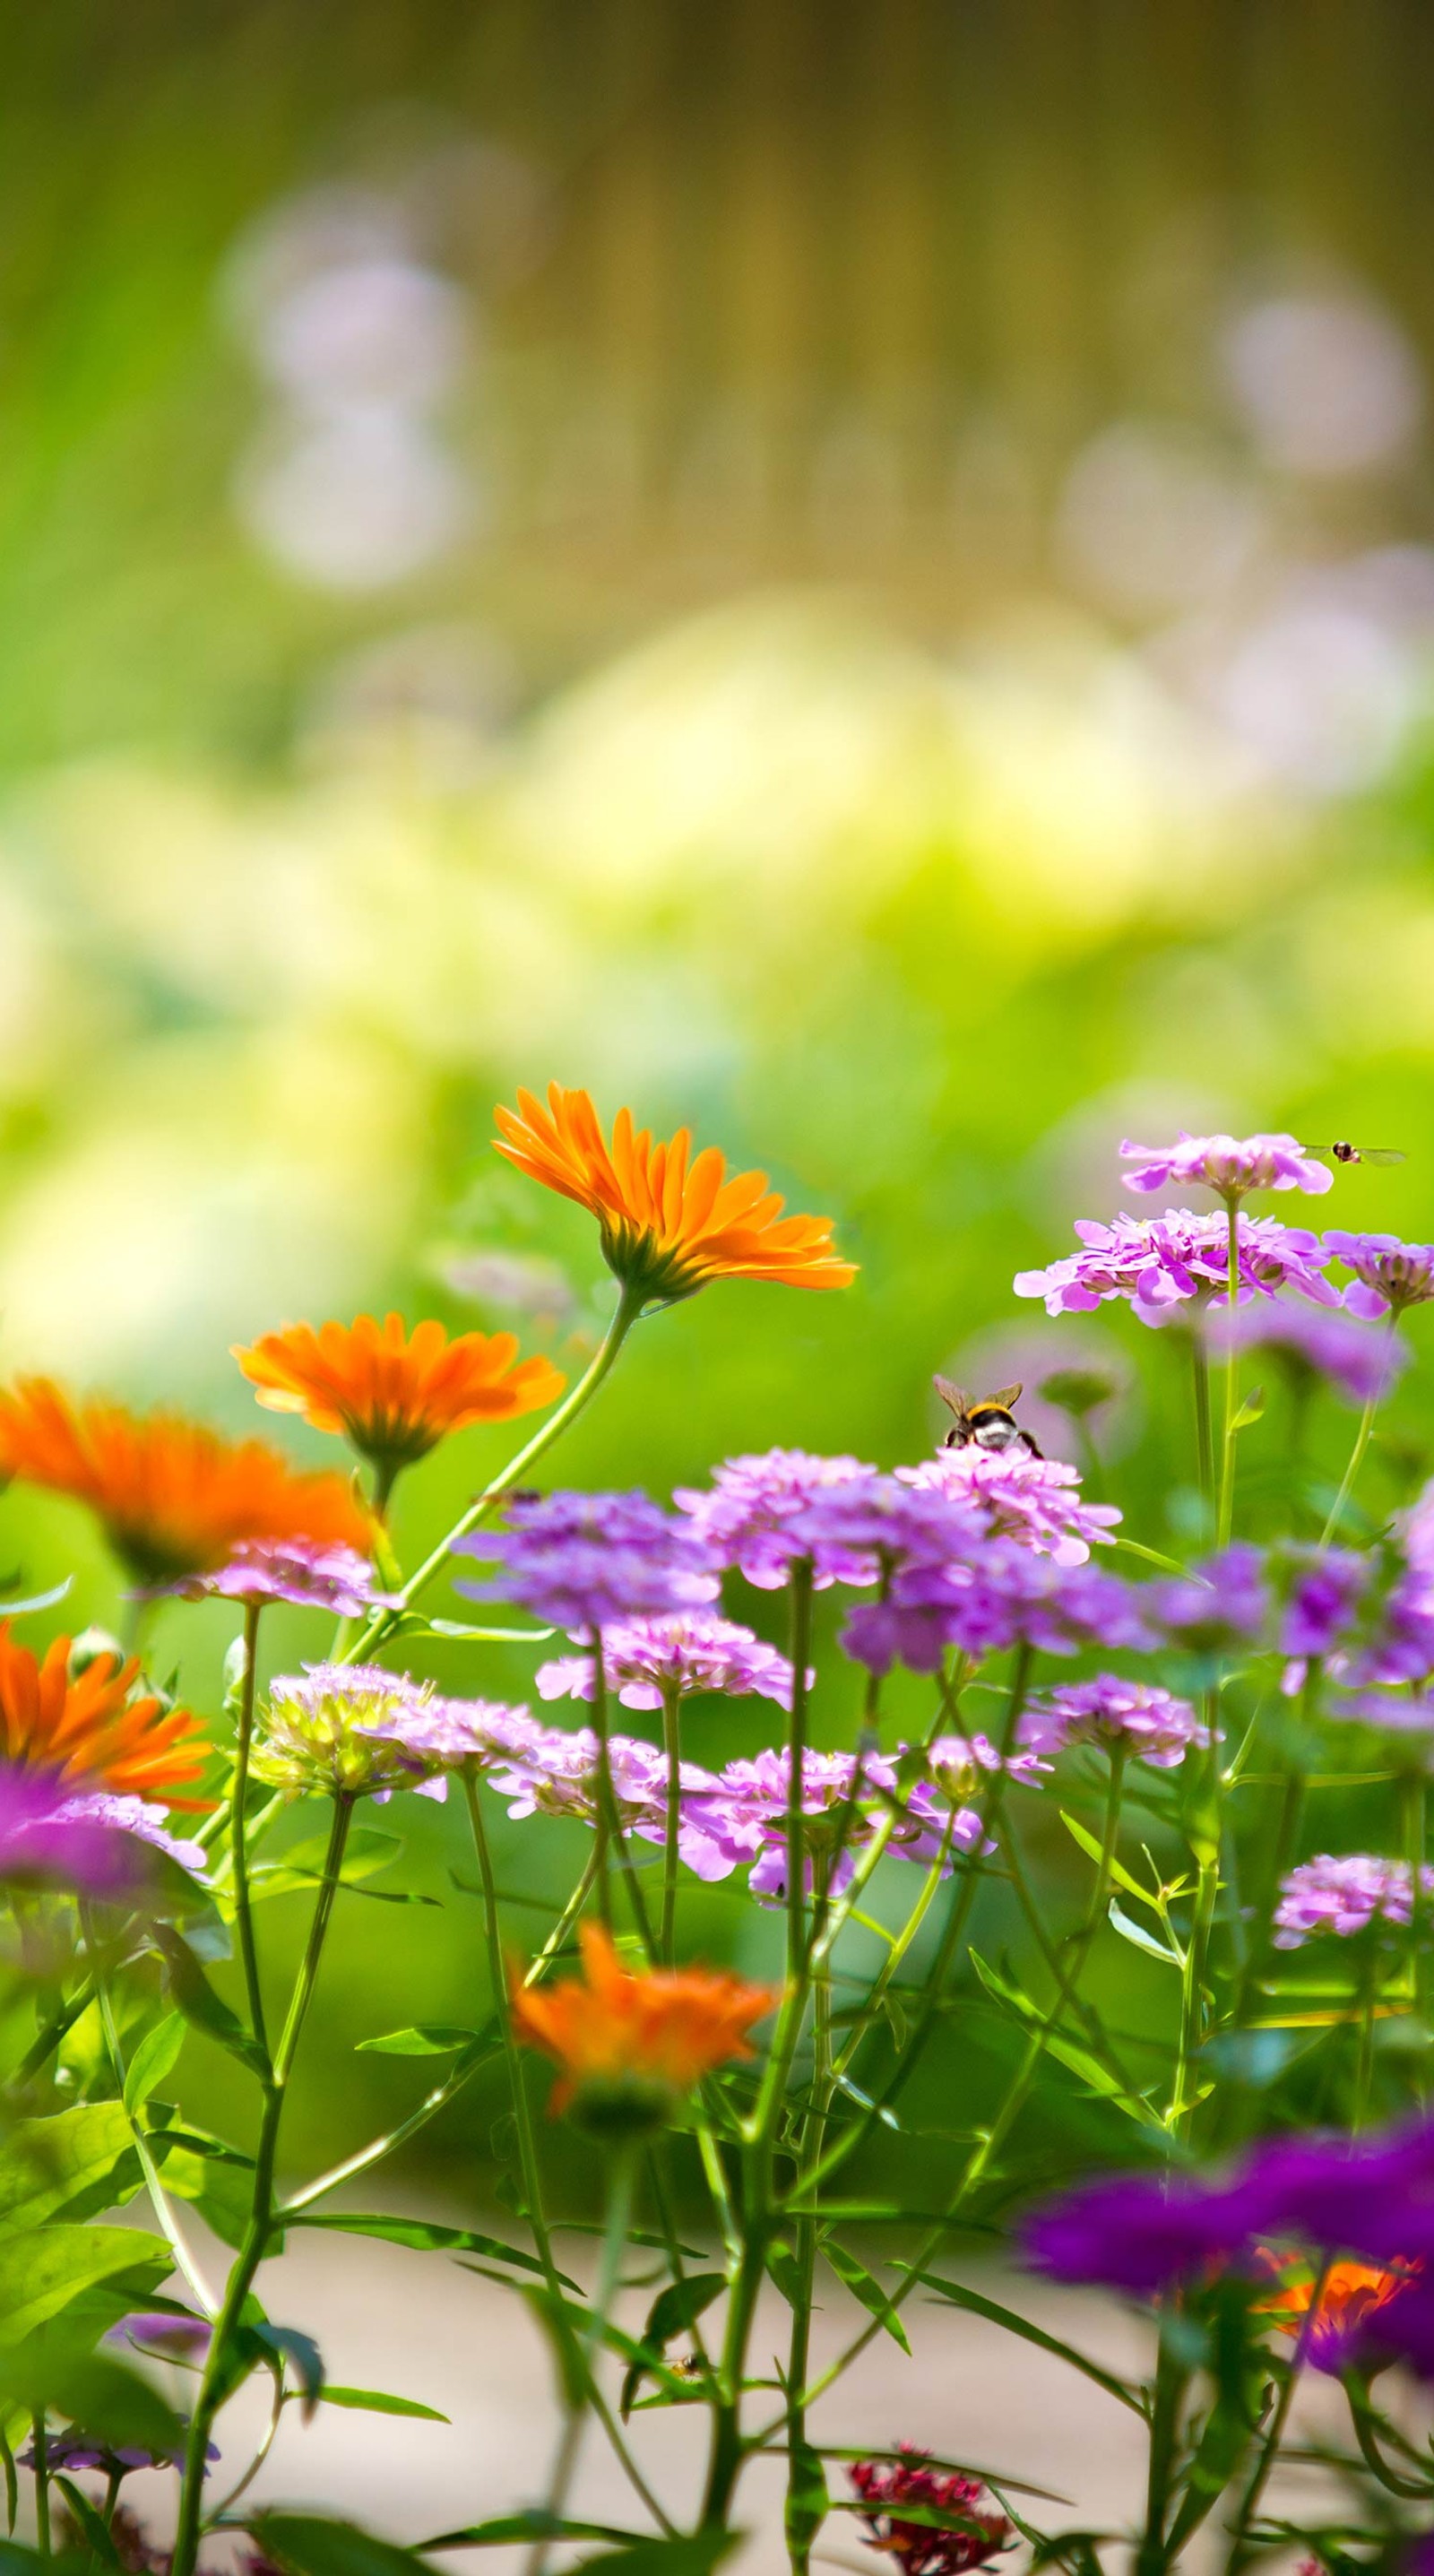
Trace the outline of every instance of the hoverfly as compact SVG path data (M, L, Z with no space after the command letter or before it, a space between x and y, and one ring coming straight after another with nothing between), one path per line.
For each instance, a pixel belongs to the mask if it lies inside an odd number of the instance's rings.
M943 1445L961 1448L972 1444L992 1454L1016 1450L1037 1458L1043 1455L1031 1433L1014 1420L1013 1408L1023 1390L1019 1382L989 1396L973 1399L939 1374L933 1379L936 1390L955 1418Z
M1312 1149L1314 1159L1329 1160L1344 1166L1363 1164L1379 1166L1393 1166L1404 1162L1407 1158L1403 1150L1363 1147L1344 1140L1334 1142L1329 1149Z

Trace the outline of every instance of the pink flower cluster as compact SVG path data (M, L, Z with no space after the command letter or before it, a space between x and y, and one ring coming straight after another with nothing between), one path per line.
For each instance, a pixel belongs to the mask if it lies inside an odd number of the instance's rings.
M1116 1506L1085 1503L1081 1495L1079 1469L1067 1462L1013 1452L988 1452L973 1443L961 1448L944 1449L918 1466L897 1468L896 1477L918 1490L931 1490L980 1514L988 1534L1016 1538L1063 1566L1087 1562L1092 1544L1108 1543L1123 1515Z
M1396 1926L1407 1926L1412 1918L1412 1880L1409 1864L1373 1855L1320 1855L1294 1868L1281 1882L1273 1934L1275 1947L1292 1950L1320 1932L1346 1937L1361 1932L1377 1919ZM1434 1869L1424 1868L1420 1883L1425 1895L1434 1896Z
M1204 1215L1171 1208L1158 1218L1138 1219L1119 1214L1108 1224L1079 1219L1074 1227L1082 1249L1041 1269L1019 1272L1013 1282L1017 1296L1043 1298L1048 1313L1087 1312L1112 1299L1124 1298L1143 1323L1164 1324L1183 1306L1204 1306L1228 1294L1228 1223L1223 1211ZM1317 1233L1241 1213L1236 1220L1238 1303L1291 1290L1322 1306L1337 1307L1340 1295L1324 1276L1331 1254Z

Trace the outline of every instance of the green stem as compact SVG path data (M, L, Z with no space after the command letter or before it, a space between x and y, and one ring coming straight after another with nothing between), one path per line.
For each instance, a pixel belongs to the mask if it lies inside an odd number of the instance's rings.
M34 2480L38 2554L42 2560L48 2560L51 2554L51 2528L49 2502L48 2454L45 2411L39 2408L32 2417L32 2437L34 2461Z
M1351 2127L1353 2135L1358 2136L1367 2124L1372 2083L1375 2009L1378 1986L1378 1964L1374 1958L1364 1964L1361 1980L1358 2025L1358 2042Z
M207 2445L215 2417L232 2384L231 2348L273 2227L275 2164L286 2091L311 2001L337 1891L353 1810L352 1797L336 1796L324 1871L281 2039L263 2084L264 2101L257 2144L250 2216L213 2332L189 2427L171 2576L192 2576L200 2538Z
M611 1764L608 1696L601 1631L595 1629L592 1643L594 1729L597 1740L597 1826L599 1846L599 1911L606 1930L612 1931L611 1899L608 1871L609 1855L615 1851L627 1891L634 1925L649 1960L653 1958L655 1945L641 1885L616 1801Z
M126 2108L130 2131L155 2217L174 2255L176 2267L187 2282L204 2315L211 2319L217 2314L218 2303L190 2253L163 2186L138 2110L131 2112ZM122 2104L124 2097L127 2070L102 1954L87 1901L80 1900L81 1934L92 1962L103 2033Z
M813 1570L810 1560L800 1559L793 1564L790 1582L790 1629L791 1697L788 1739L787 1856L786 1860L787 1976L794 1983L802 1979L806 1952L805 1758L807 1747L807 1679L810 1649Z
M794 2512L803 2478L807 2445L807 2413L804 2395L809 2370L810 2336L818 2240L818 2221L815 2209L798 2220L795 2254L798 2294L793 2305L787 2376L788 2505L786 2527L791 2576L807 2576L813 2533L805 2530ZM820 2157L831 2094L831 1986L827 1952L812 1943L813 2055L810 2107L803 2125L798 2152L799 2160ZM827 1893L827 1857L816 1856L813 1863L815 1904L819 1906Z
M562 2290L544 2210L540 2167L522 2056L514 2027L502 1943L495 1876L476 1780L471 1770L464 1770L463 1781L473 1841L482 1883L485 1929L493 2002L507 2067L527 2217L555 2313L561 2313Z
M1341 1484L1321 1535L1320 1546L1328 1545L1342 1519L1345 1507L1351 1496L1369 1441L1374 1421L1384 1389L1377 1384L1365 1402L1351 1455ZM1391 1307L1386 1334L1391 1345L1397 1330L1397 1310Z
M240 1699L232 1796L230 1849L236 1921L251 2027L255 2043L267 2058L268 2044L249 1884L246 1813L257 1677L257 1644L262 1602L253 1600L245 1605L243 1638L245 1663Z
M629 2145L615 2151L610 2171L608 2201L598 2280L581 2348L582 2394L567 2409L544 2510L549 2524L562 2518L578 2461L590 2396L595 2396L595 2370L602 2339L619 2281L631 2223L635 2157ZM527 2561L527 2576L542 2576L552 2544L545 2539L537 2541Z
M1327 2264L1317 2274L1290 2364L1232 2523L1224 2576L1238 2576L1254 2553L1247 2541L1249 2526L1276 2461L1301 2374L1326 2281Z
M674 1683L664 1686L662 1696L662 1726L667 1769L666 1780L667 1797L664 1838L664 1867L659 1948L662 1963L669 1968L675 1963L675 1931L681 1821L680 1690Z
M461 1516L401 1589L399 1610L378 1611L340 1658L343 1662L364 1661L398 1618L442 1572L456 1543L477 1529L524 1474L583 1411L608 1375L644 1302L643 1291L626 1282L608 1329L587 1369L562 1402Z
M1176 2459L1181 2410L1189 2376L1188 2367L1177 2358L1165 2321L1175 2311L1168 2306L1161 2327L1150 2438L1145 2528L1134 2560L1133 2576L1163 2576L1167 2558L1165 2531L1171 2483Z
M1213 1450L1208 1364L1204 1342L1197 1323L1190 1336L1194 1404L1197 1483L1207 1514L1212 1507L1214 1486Z
M1406 1856L1410 1870L1411 1898L1409 1985L1415 2020L1423 2020L1425 2009L1424 1949L1429 1917L1424 1875L1426 1864L1426 1778L1422 1769L1407 1774L1404 1786ZM1427 2094L1428 2078L1421 2058L1419 2084L1421 2099Z
M1230 1539L1233 1523L1236 1440L1235 1421L1238 1408L1239 1357L1235 1336L1235 1324L1238 1308L1239 1268L1238 1202L1233 1198L1227 1200L1227 1318L1228 1340L1224 1366L1224 1413L1217 1537L1217 1546L1224 1547Z

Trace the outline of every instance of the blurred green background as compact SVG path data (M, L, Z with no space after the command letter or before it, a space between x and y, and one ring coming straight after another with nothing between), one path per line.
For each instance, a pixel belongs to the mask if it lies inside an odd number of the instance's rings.
M930 1370L997 1382L1104 1345L1135 1371L1113 1489L1156 1544L1187 1455L1175 1354L1120 1315L1056 1326L1010 1297L1011 1272L1068 1248L1070 1219L1116 1206L1116 1140L1224 1123L1403 1146L1406 1166L1339 1176L1331 1217L1427 1235L1434 1126L1434 589L1430 106L1434 21L1417 0L1165 0L586 0L311 0L193 9L137 0L13 22L0 85L0 1329L5 1364L254 1421L226 1346L275 1322L381 1305L518 1330L578 1366L605 1309L592 1227L490 1155L492 1102L553 1075L768 1167L796 1206L831 1212L863 1275L840 1299L726 1286L647 1326L555 1473L668 1488L733 1449L785 1440L909 1458L931 1441ZM400 1822L437 1911L349 1901L328 2029L291 2143L321 2153L412 2092L412 2069L348 2052L360 2032L481 2009L476 1910L446 1884L457 1828L425 1808ZM114 1579L73 1514L15 1491L0 1506L2 1558L29 1582L80 1564L75 1617L116 1618ZM399 1537L417 1551L503 1452L465 1434L402 1495ZM165 1614L158 1654L211 1711L228 1624L210 1609ZM1375 1509L1411 1486L1434 1428L1424 1364L1369 1477ZM426 1665L455 1687L520 1692L523 1669L451 1656ZM694 1722L707 1759L764 1739L751 1707ZM548 1868L528 1829L503 1844L508 1884L541 1893ZM469 2176L484 2133L465 2112L438 2144ZM1244 1451L1253 1483L1283 1434L1278 1407ZM715 1945L747 1920L717 1897L697 1919ZM279 1617L270 1642L291 1657L323 1641Z

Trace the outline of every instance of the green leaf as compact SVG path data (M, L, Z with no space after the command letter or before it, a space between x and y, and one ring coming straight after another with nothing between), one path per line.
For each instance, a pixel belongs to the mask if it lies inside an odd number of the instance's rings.
M707 2576L743 2542L743 2533L708 2531L670 2539L646 2539L583 2561L583 2576L589 2576L589 2571L602 2571L602 2576Z
M1234 1433L1258 1423L1263 1417L1265 1410L1265 1395L1262 1387L1256 1387L1243 1401L1230 1424L1230 1431Z
M48 2336L11 2351L0 2351L0 2387L7 2402L18 2403L29 2416L43 2406L58 2411L85 2432L116 2448L131 2446L161 2453L182 2450L185 2426L150 2381L110 2355L76 2350L72 2326L60 2328L61 2341Z
M794 2309L799 2308L805 2295L805 2286L802 2274L789 2246L779 2239L774 2239L767 2249L765 2268L787 2304Z
M626 2373L621 2390L620 2413L626 2419L647 2368L661 2365L667 2344L680 2333L690 2330L696 2319L712 2304L726 2286L725 2275L707 2272L668 2284L653 2302L642 2335L643 2358L634 2362Z
M170 1925L154 1924L151 1934L165 1961L167 1988L178 2011L191 2023L261 2076L266 2072L265 2059L230 2006L213 1990L191 1946Z
M556 1633L552 1628L522 1629L510 1627L481 1627L435 1618L426 1622L424 1633L439 1637L477 1642L510 1642L533 1643L544 1642Z
M133 2113L139 2109L173 2068L181 2052L186 2032L185 2017L176 2011L165 2016L147 2032L134 2053L125 2078L123 2098L125 2111Z
M249 2527L264 2553L299 2576L425 2576L426 2562L414 2552L370 2534L351 2522L313 2515L277 2512L256 2515Z
M65 2496L67 2504L93 2555L104 2565L117 2569L121 2564L110 2532L100 2513L70 2477L59 2473L55 2481Z
M822 2249L831 2268L858 2300L909 2356L911 2348L905 2329L898 2315L892 2312L888 2295L870 2272L850 2253L833 2239L827 2238Z
M390 1864L404 1849L403 1837L369 1826L352 1829L345 1847L343 1867L346 1878L373 1874ZM328 1834L324 1833L305 1838L280 1854L273 1865L277 1868L308 1871L322 1877L328 1853Z
M784 2533L794 2564L804 2563L810 2544L826 2518L831 2502L821 2455L804 2440L792 2440L788 2450L788 2481L784 2512Z
M1165 2133L1162 2124L1149 2105L1130 2092L1114 2071L1107 2068L1086 2046L1049 2025L1049 2014L1040 2010L1022 1989L1005 1980L972 1948L970 1958L987 1990L1014 2010L1030 2028L1041 2031L1046 2052L1082 2080L1094 2093L1114 2104L1140 2124Z
M638 2539L637 2535L599 2524L565 2520L540 2509L527 2509L438 2535L419 2544L423 2550L473 2546L484 2547L516 2542L598 2539L622 2544Z
M318 2228L373 2237L416 2249L476 2254L526 2270L541 2273L544 2267L538 2258L485 2234L407 2218L353 2214L321 2215L299 2212L282 2214L284 2224ZM577 2292L580 2286L559 2273L563 2286Z
M1060 1809L1061 1821L1081 1849L1099 1866L1102 1856L1100 1840L1066 1810ZM1142 1886L1116 1858L1111 1857L1108 1864L1110 1876L1132 1896L1149 1908L1154 1902L1151 1892Z
M1164 1942L1143 1926L1137 1924L1121 1910L1117 1898L1111 1897L1108 1907L1108 1917L1113 1929L1134 1946L1178 1972L1182 1970L1183 1962Z
M448 2423L452 2420L440 2411L417 2401L385 2392L329 2384L320 2390L320 2402L348 2409ZM423 2546L434 2546L439 2544L427 2543Z
M260 2349L260 2356L278 2360L281 2370L285 2363L292 2365L299 2382L302 2412L306 2421L310 2417L323 2391L325 2376L324 2364L317 2342L301 2330L263 2322L245 2329Z
M163 2238L130 2228L56 2223L31 2234L0 2239L0 2341L12 2345L58 2314L87 2289L116 2274L154 2267L157 2282L170 2272L174 2257Z
M966 2286L919 2269L917 2276L924 2286L936 2292L940 2301L999 2325L1024 2340L1068 2363L1127 2407L1141 2415L1145 2412L1141 2399L1126 2382L1034 2323Z
M362 2040L356 2044L359 2051L404 2056L427 2056L452 2054L478 2041L481 2035L473 2029L455 2026L433 2025L403 2028L384 2035Z
M51 2116L17 2123L0 2154L0 2232L34 2228L45 2219L85 2202L95 2210L113 2205L117 2167L134 2152L129 2123L121 2103L111 2101L73 2107Z

